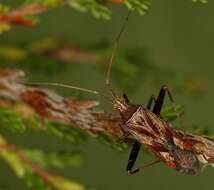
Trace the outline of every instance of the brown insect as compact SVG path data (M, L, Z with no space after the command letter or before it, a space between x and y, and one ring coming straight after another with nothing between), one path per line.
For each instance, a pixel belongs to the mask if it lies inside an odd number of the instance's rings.
M190 134L172 128L171 125L159 117L166 93L173 104L174 101L170 92L166 86L162 87L157 98L152 95L146 107L139 105L135 105L131 103L125 94L121 97L116 94L112 88L110 80L109 81L111 68L116 50L122 33L123 33L125 26L131 12L129 12L118 36L116 40L112 54L110 58L106 80L106 84L112 95L112 98L107 97L96 91L78 87L59 83L29 83L32 84L38 84L60 86L74 89L95 94L112 103L114 109L118 111L120 115L121 121L120 127L124 134L122 138L130 136L135 139L129 158L126 170L131 175L149 166L161 161L171 168L176 170L185 174L194 174L204 165L210 165L214 166L214 141L205 137ZM142 145L156 156L157 160L145 166L132 170L141 146ZM154 106L151 112L150 110L154 101Z

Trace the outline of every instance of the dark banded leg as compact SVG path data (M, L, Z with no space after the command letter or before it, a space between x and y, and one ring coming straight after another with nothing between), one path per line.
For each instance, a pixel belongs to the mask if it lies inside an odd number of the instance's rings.
M149 164L138 168L134 170L132 170L136 161L137 157L138 156L141 145L138 141L135 141L134 145L133 146L129 157L127 166L126 170L129 175L135 174L136 173L144 169L145 168L155 164L159 162L161 160L157 160ZM174 102L172 97L171 94L166 86L163 86L160 91L158 96L156 100L154 95L152 96L151 97L147 105L147 109L150 109L152 105L153 102L155 102L155 104L153 108L153 113L157 115L158 116L160 115L161 109L163 105L165 96L166 94L167 93L171 102Z
M129 176L130 175L131 175L138 172L139 170L139 168L138 168L134 170L132 170L136 161L137 157L138 156L141 145L136 139L133 145L129 156L128 163L126 169L126 170Z
M176 108L174 100L170 91L166 85L163 85L159 93L157 100L158 103L156 104L155 105L153 109L153 113L154 113L159 116L161 111L162 106L163 106L165 95L167 94L172 105L173 111L175 112L176 116L179 120L180 125L183 130L184 130L184 127L181 120L180 115L177 111Z
M167 86L164 85L164 87L163 85L160 91L156 102L157 102L154 107L153 109L153 113L159 116L161 111L162 105L163 107L164 99L166 94L166 92L170 100L174 107L174 101L170 92Z
M156 100L156 99L155 95L152 95L149 100L146 107L148 107L146 108L150 110L152 106L153 101L155 104Z

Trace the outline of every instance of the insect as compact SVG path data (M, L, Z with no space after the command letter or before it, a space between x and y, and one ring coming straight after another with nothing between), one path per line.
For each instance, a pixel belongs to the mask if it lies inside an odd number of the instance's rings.
M160 118L160 114L166 94L172 103L174 102L171 94L166 85L162 87L157 98L152 95L146 107L139 105L135 105L131 103L126 95L118 96L113 89L110 80L110 73L114 58L121 35L129 18L130 12L129 12L117 38L110 59L107 72L106 80L106 84L112 96L112 98L107 97L99 92L92 90L64 84L56 83L31 83L29 84L50 85L65 87L78 90L95 94L112 103L113 107L120 115L120 127L124 134L122 138L130 136L135 139L127 164L126 170L129 175L132 175L145 168L161 161L171 168L188 175L197 173L196 172L200 169L202 165L214 165L214 141L205 137L189 134L172 128L171 125ZM141 145L154 154L158 158L153 162L145 166L133 170L133 168L139 152ZM154 104L152 109L153 102Z

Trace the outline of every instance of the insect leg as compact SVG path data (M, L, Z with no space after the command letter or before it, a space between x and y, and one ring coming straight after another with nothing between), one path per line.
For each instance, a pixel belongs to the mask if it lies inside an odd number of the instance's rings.
M140 167L132 171L131 170L126 172L128 172L128 175L132 175L140 171L142 171L146 168L154 165L155 164L159 163L160 161L161 160L156 160L152 162L151 163Z
M141 145L137 140L136 140L133 145L129 156L128 163L126 169L127 173L130 175L135 173L140 169L137 169L133 171L132 170L132 169L134 166L136 160L139 153L139 152Z
M153 113L154 113L159 116L161 111L162 106L163 106L165 96L167 93L167 97L168 96L170 101L172 104L173 111L175 112L176 116L179 120L179 122L182 127L183 128L184 128L181 120L180 114L177 112L174 100L171 93L169 89L166 85L163 85L160 91L156 102L158 102L155 105L153 109Z
M152 95L149 100L146 107L148 107L146 108L150 110L153 102L156 102L156 98L155 95Z
M136 160L139 153L139 152L141 145L137 140L136 140L133 145L132 147L128 161L127 168L126 166L126 171L127 171L129 175L131 175L139 171L141 169L139 168L138 168L132 171L132 169L134 166ZM155 97L156 96L152 95L149 100L147 105L147 109L151 109L152 104L154 101L156 105L159 102L157 102Z
M159 116L163 105L166 93L167 92L171 101L174 102L172 98L171 94L166 86L162 86L162 88L161 88L155 104L153 108L152 112L158 116Z

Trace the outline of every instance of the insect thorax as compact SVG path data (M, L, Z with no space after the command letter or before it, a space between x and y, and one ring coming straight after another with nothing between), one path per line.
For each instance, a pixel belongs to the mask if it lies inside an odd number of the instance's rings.
M165 137L161 138L159 137L164 136L159 133L164 130L159 129L159 126L162 126L162 120L154 114L148 110L141 106L139 106L135 112L132 115L125 123L126 131L127 131L137 140L142 144L145 146L156 146L156 144L161 144L161 146L163 146L165 142ZM160 123L156 125L155 123ZM155 118L152 117L154 116Z

